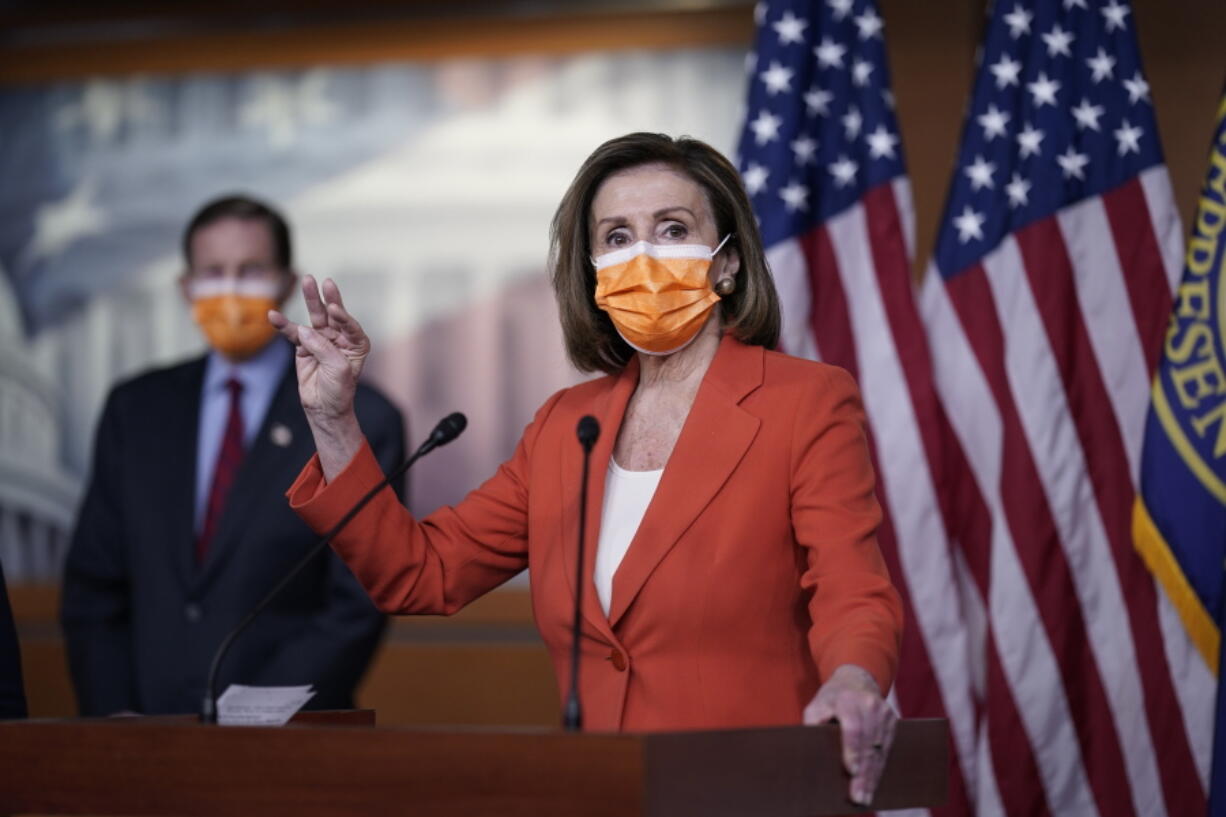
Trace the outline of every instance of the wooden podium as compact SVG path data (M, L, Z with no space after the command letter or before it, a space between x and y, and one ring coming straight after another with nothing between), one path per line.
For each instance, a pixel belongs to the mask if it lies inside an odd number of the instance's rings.
M294 816L411 814L415 817L553 817L704 816L803 817L861 812L846 799L847 781L841 765L837 726L797 727L641 734L576 733L542 730L373 728L373 712L306 716L282 728L203 726L182 717L0 723L0 815L25 814ZM941 805L946 797L948 749L947 722L940 720L902 720L873 807L880 809Z

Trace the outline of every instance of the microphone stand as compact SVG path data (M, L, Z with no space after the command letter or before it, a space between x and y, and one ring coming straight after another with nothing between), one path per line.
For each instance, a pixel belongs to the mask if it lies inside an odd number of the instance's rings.
M222 642L215 653L209 669L200 715L200 722L208 724L217 724L217 680L221 664L235 640L252 622L279 594L377 494L406 472L415 462L436 448L451 441L463 431L467 421L463 414L456 412L443 419L435 428L427 439L409 458L364 495L282 578L230 632Z
M570 689L565 703L563 724L566 731L579 731L582 727L582 713L578 690L579 680L581 617L585 564L585 541L589 468L591 450L600 432L599 424L593 416L586 415L580 419L577 429L577 435L584 452L579 507L578 548L575 599L572 628Z

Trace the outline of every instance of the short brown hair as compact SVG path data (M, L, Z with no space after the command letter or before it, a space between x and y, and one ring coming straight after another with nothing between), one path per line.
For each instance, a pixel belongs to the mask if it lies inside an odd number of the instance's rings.
M588 221L592 201L602 181L618 171L658 162L677 168L704 190L721 236L731 234L728 244L737 248L741 263L737 290L721 300L724 321L731 332L744 343L774 348L778 342L781 320L778 297L770 275L752 207L734 166L714 148L696 139L639 132L609 140L596 149L583 164L562 199L552 221L550 237L550 265L568 356L580 371L619 372L633 355L633 349L619 336L607 314L595 305L596 274L592 265Z
M275 261L282 270L289 270L292 266L292 247L289 226L284 217L269 204L248 195L235 194L221 197L207 203L196 212L185 229L182 240L182 246L185 262L190 269L192 264L191 251L191 241L197 232L219 221L230 218L245 220L262 221L268 228L272 241Z

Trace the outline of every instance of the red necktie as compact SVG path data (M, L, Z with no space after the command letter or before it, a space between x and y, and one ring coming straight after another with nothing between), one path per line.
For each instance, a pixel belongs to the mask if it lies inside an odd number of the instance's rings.
M215 467L213 480L206 507L204 520L196 545L197 563L203 563L205 559L225 502L236 475L244 454L244 426L240 402L243 385L238 379L230 378L225 384L230 394L229 415Z

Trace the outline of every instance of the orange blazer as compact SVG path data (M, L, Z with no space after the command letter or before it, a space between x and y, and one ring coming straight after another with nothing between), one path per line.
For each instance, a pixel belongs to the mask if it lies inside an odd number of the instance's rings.
M333 543L379 608L389 613L450 614L528 567L535 621L551 654L561 692L568 691L582 455L575 428L582 415L594 414L603 429L592 455L585 552L580 687L586 730L655 730L797 724L823 678L846 662L872 672L884 693L895 674L902 620L901 605L874 539L880 518L857 388L844 370L743 344L726 334L704 380L636 535L614 578L610 614L604 615L592 579L607 468L624 413L638 380L637 360L620 372L561 391L541 406L510 459L489 480L459 503L416 521L389 490L377 497ZM292 506L317 532L326 530L383 476L366 446L331 484L313 458L287 493Z

